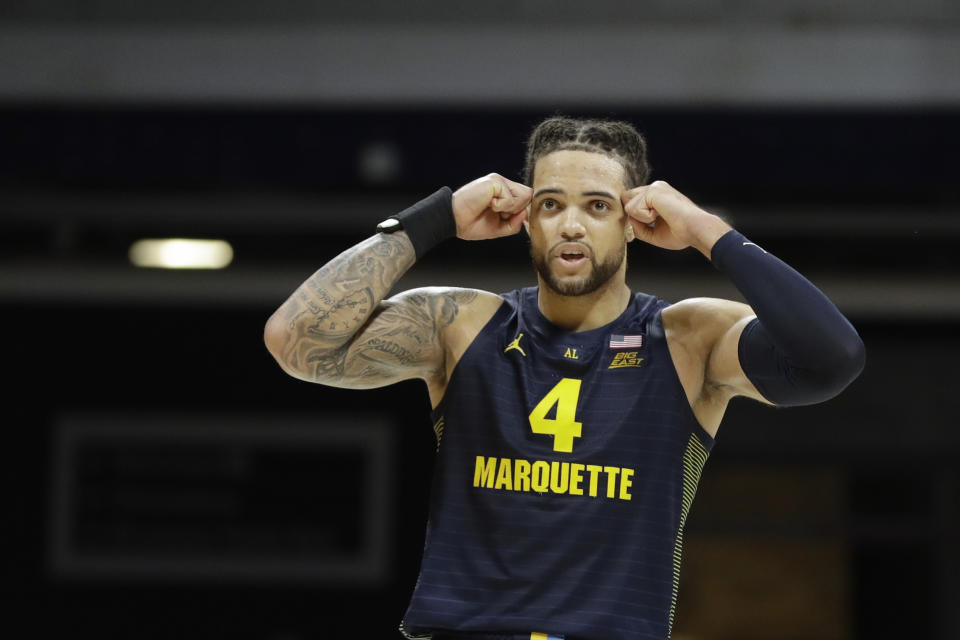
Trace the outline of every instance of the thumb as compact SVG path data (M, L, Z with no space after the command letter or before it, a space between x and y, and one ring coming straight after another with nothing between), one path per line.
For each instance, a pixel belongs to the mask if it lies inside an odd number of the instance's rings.
M525 205L521 212L512 218L510 222L514 233L519 233L524 224L527 220L529 215L529 209Z
M655 232L654 228L649 226L646 224L635 219L631 218L629 221L633 229L635 238L642 242L651 243Z

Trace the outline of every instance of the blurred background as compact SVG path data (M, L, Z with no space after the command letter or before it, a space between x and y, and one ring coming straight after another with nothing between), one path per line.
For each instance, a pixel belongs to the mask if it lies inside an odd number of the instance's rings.
M371 234L376 222L446 184L454 188L492 170L518 180L526 135L540 119L555 113L631 120L648 138L655 179L666 180L813 279L858 327L869 349L866 371L842 396L821 406L778 410L735 400L724 421L689 521L675 638L682 640L960 638L960 494L957 360L960 355L960 73L960 5L946 0L815 0L489 1L476 3L288 0L261 2L5 0L0 8L0 319L6 338L3 595L38 637L245 638L394 637L418 571L434 448L425 388L415 381L376 391L343 391L300 382L283 374L261 343L265 319L303 280L336 254ZM503 291L535 283L523 237L478 243L449 241L414 267L397 288L441 283ZM695 295L740 297L699 254L631 246L629 285L673 301ZM213 240L215 269L160 268L138 241L171 238ZM167 249L165 265L183 265L184 252Z

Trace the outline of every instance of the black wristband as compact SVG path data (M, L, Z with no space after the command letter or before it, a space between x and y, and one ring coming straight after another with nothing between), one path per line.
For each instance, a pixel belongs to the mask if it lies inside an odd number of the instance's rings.
M448 187L443 187L436 192L404 210L390 217L398 220L411 241L418 259L435 246L448 238L456 236L457 228L452 206L452 190Z

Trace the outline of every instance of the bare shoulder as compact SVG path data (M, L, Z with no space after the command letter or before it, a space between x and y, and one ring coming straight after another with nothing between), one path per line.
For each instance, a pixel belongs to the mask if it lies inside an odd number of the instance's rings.
M412 289L397 294L381 303L383 317L392 316L403 319L401 326L430 328L413 335L417 339L430 341L443 351L443 366L435 373L440 377L444 377L449 353L457 351L464 339L471 339L497 310L502 302L501 296L478 289L434 286Z
M748 305L738 302L724 299L700 297L686 299L671 305L663 310L662 314L664 327L668 342L681 343L690 348L705 347L714 344L727 329L741 320L754 315L753 310Z
M497 311L503 301L499 295L479 289L437 286L417 288L400 293L381 303L393 313L419 317L419 324L430 323L434 337L445 352L443 377L451 371L459 357L476 335Z
M502 302L502 298L495 294L478 289L451 287L423 287L402 292L383 302L384 307L395 312L422 316L422 320L428 320L441 344L446 348L459 341L463 334L469 334L472 327L483 326L496 311Z
M457 324L468 323L487 314L492 315L502 302L502 297L483 290L468 288L434 286L414 289L402 292L384 302L388 305L401 304L424 310L429 313L439 330L444 330Z

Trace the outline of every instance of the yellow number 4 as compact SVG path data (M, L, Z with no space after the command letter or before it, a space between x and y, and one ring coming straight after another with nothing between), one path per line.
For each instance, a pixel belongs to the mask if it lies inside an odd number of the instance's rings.
M565 452L572 452L574 437L581 437L582 431L582 424L576 421L575 416L581 385L580 379L563 378L546 394L529 415L529 421L533 432L539 434L548 434L554 436L554 451ZM545 417L556 404L556 418Z

